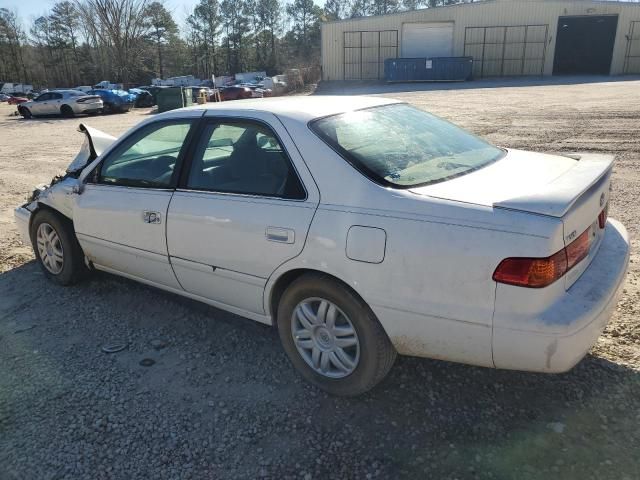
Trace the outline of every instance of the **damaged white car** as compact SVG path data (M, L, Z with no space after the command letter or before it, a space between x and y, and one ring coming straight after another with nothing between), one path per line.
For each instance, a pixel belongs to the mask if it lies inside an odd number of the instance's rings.
M294 366L311 382L333 394L354 395L368 391L386 375L398 353L498 368L560 373L573 367L596 341L616 306L629 261L629 240L624 226L607 217L613 158L605 155L554 156L499 148L425 112L394 100L362 97L297 97L245 101L193 107L153 116L117 139L84 126L85 144L65 175L45 188L36 190L29 202L15 210L15 216L25 242L32 242L38 262L49 279L67 286L94 269L104 270L201 301L278 328L283 345Z

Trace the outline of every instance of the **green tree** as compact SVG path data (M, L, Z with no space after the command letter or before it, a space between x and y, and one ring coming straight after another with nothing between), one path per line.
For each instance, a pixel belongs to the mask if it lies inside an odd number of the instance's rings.
M328 21L338 20L346 18L349 4L347 0L327 0L324 5L324 15Z
M22 30L21 23L16 13L5 8L0 8L0 73L6 79L13 79L15 83L29 81L29 77L24 60L24 45L26 42L26 36Z
M51 60L54 56L52 45L50 40L51 32L49 16L44 16L36 18L30 30L32 41L36 49L36 53L42 68L42 81L47 85L50 81L57 82L55 68L52 69Z
M371 14L373 9L372 2L371 0L354 0L351 5L351 9L350 16L352 18L362 17L367 16Z
M371 14L376 15L382 15L397 12L400 6L398 0L372 0L371 7Z
M216 55L216 48L221 26L220 7L217 0L200 0L193 12L187 19L187 24L190 29L189 37L193 52L197 75L201 70L208 79L212 74L216 74L218 65Z
M314 53L318 50L320 37L320 19L322 15L322 9L311 0L294 0L294 3L288 5L286 10L291 19L293 24L291 32L295 42L295 49L298 55L308 58L310 54Z
M225 33L226 41L227 73L234 73L241 72L247 64L244 60L243 51L245 46L244 42L247 34L250 30L247 14L247 6L244 0L223 0L221 4L222 22Z
M161 2L156 1L149 4L146 8L146 15L149 27L149 37L154 44L157 52L158 66L158 71L160 78L164 77L164 66L163 51L169 43L173 41L177 36L178 32L178 28L170 13Z
M423 0L402 0L402 6L404 10L415 10L425 5L425 1Z
M280 29L281 13L281 6L278 0L247 0L247 10L251 25L252 34L255 47L255 67L272 73L275 71L277 63L277 35Z

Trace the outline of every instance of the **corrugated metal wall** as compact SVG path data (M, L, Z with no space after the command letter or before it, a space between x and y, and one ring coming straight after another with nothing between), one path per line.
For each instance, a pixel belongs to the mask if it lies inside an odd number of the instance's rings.
M465 32L467 36L467 54L470 54L469 35L476 35L479 30L468 30L467 27L511 27L537 25L539 29L532 29L530 46L524 45L524 54L520 53L523 46L518 40L524 35L524 29L488 29L489 34L497 38L489 58L485 46L484 76L504 74L552 74L558 18L562 16L581 15L618 15L618 23L610 74L640 73L640 59L628 57L639 53L633 39L629 40L633 21L640 21L640 4L607 1L593 2L582 0L490 0L482 2L448 6L374 17L336 21L322 24L322 80L339 80L359 78L374 78L373 70L363 77L355 76L357 50L348 50L350 58L345 58L345 37L353 39L356 32L398 31L398 56L402 57L402 24L412 22L454 22L453 56L463 56L465 52ZM366 51L372 69L385 60L393 49L386 49L378 56L373 49ZM640 36L640 23L636 23L634 37ZM503 39L508 38L506 48L499 40ZM498 58L501 58L501 68L496 67ZM540 39L546 31L546 39ZM378 34L368 33L373 38ZM475 57L479 52L470 53ZM388 37L394 33L384 33ZM508 50L503 56L502 50ZM348 65L345 73L345 61Z

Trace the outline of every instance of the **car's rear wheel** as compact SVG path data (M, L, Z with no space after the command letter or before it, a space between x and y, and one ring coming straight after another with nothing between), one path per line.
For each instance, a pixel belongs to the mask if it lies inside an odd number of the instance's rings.
M105 114L113 113L113 105L110 103L105 102L103 105L103 107L102 112Z
M74 113L72 108L68 105L62 105L61 109L60 110L63 117L69 118L74 117Z
M23 118L28 119L32 118L32 115L29 109L26 107L19 106L18 109L18 111Z
M31 224L30 235L36 259L44 273L49 279L61 285L70 285L76 283L84 277L88 271L84 261L84 255L74 233L71 221L48 209L43 209L36 212Z
M280 301L277 314L277 323L282 344L293 365L307 380L330 394L344 396L355 396L370 390L384 378L392 366L397 354L382 327L369 307L349 288L329 277L319 274L305 274L287 288Z

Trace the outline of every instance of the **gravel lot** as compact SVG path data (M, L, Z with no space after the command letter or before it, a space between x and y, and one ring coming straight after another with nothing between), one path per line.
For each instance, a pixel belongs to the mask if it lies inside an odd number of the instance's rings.
M304 383L289 365L272 328L109 275L97 275L85 285L61 289L44 280L29 249L19 244L11 213L35 184L47 182L68 164L83 140L75 128L82 121L116 136L145 117L149 111L83 119L24 120L9 116L13 108L0 104L0 479L234 479L238 478L311 479L383 478L484 479L639 479L640 473L640 326L638 321L640 264L638 237L640 206L640 80L614 82L604 79L595 83L560 84L556 81L527 85L522 82L479 82L453 86L357 85L350 92L382 94L400 98L445 117L501 145L545 151L613 152L617 155L611 215L623 221L633 237L632 261L623 297L609 326L588 357L568 374L552 376L493 370L415 358L400 358L385 381L367 396L348 400L329 397ZM128 348L112 355L101 352L102 345L124 341ZM335 85L321 91L345 93L343 86ZM151 367L139 365L145 357L156 361Z

